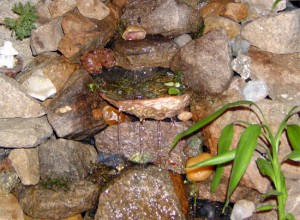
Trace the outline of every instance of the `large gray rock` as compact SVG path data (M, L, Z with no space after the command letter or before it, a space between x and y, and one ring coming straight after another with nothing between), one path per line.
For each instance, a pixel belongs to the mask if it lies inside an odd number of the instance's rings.
M70 140L59 139L57 140L50 140L44 143L39 146L39 157L41 177L43 179L50 179L57 178L69 180L82 180L87 176L90 169L93 163L95 163L97 154L95 149L93 146Z
M140 69L146 67L164 67L169 68L169 63L173 56L176 52L178 48L172 39L166 38L147 38L147 39L136 41L126 41L120 40L116 41L114 48L114 52L116 57L116 65L123 67L123 68L132 70L136 69Z
M33 55L36 55L45 52L53 51L57 51L58 45L60 41L63 37L63 31L61 25L62 17L59 18L55 19L54 19L40 26L32 32L30 45L32 50Z
M56 190L56 191L46 188L41 184L33 186L26 187L22 186L17 189L18 199L21 206L25 214L33 218L52 219L61 219L69 217L83 212L93 208L96 204L96 202L99 196L99 185L88 181L81 181L79 182L75 182Z
M100 151L107 153L123 155L133 161L138 162L151 162L167 169L173 170L179 173L184 173L186 157L181 150L184 146L184 141L180 142L169 156L168 154L171 143L177 134L186 129L188 127L182 123L161 122L153 121L145 121L141 124L140 122L127 122L114 126L110 126L95 136L96 148Z
M173 219L186 219L187 198L182 187L181 189L178 183L176 184L172 182L172 178L167 171L162 170L156 167L151 166L146 168L139 168L127 170L114 180L100 196L97 213L96 212L95 220L114 219L141 219L139 220L158 219L166 220Z
M21 180L22 184L27 185L34 185L38 183L40 178L39 160L38 155L38 149L36 148L33 148L29 149L14 149L9 155L9 159L11 162L18 175Z
M24 119L20 118L10 119L0 119L0 146L6 148L29 148L34 147L43 142L47 139L53 134L53 130L48 122L46 117L39 117L41 118L36 118Z
M275 15L266 16L255 20L243 26L241 33L242 37L250 42L250 44L259 48L266 51L277 54L286 54L291 53L300 52L300 9L290 11L282 12Z
M127 0L124 12L121 19L125 26L129 26L132 25L141 27L146 30L147 34L161 34L165 36L177 36L185 33L196 32L200 25L201 21L199 12L195 9L183 3L179 3L179 1L175 0Z
M45 115L44 109L40 103L36 100L27 95L23 88L14 80L4 75L0 75L0 118L28 118L39 117Z
M299 90L300 78L300 61L298 53L290 54L274 54L267 52L258 50L251 46L248 55L251 61L250 64L250 75L251 79L256 79L261 80L266 82L268 89L268 94L272 100L279 101L291 101L295 102L295 105L300 103L300 94Z
M95 114L95 112L102 112L102 108L104 107L104 103L97 92L91 92L88 85L94 81L87 72L80 70L71 75L68 81L57 96L53 100L48 107L48 119L58 137L62 137L70 139L82 140L91 137L103 129L106 125L101 115Z
M170 65L173 72L179 71L183 71L183 83L190 88L200 93L207 94L220 94L228 87L233 75L233 72L231 68L231 61L232 59L231 50L228 44L228 39L224 30L222 29L216 29L192 41L180 49L178 53L173 58Z

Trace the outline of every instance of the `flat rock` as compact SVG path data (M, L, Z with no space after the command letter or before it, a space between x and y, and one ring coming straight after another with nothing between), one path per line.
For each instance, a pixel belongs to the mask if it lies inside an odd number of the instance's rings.
M250 44L257 47L261 50L277 54L286 54L300 52L300 9L290 11L282 12L275 15L265 16L257 19L249 23L244 25L242 28L241 34L243 38L250 42Z
M30 186L26 187L22 186L18 188L18 196L19 202L25 214L29 216L34 218L51 219L60 219L70 217L88 210L93 208L99 196L99 186L94 183L86 181L81 181L70 184L66 190L60 189L56 191L49 189L47 189L41 185Z
M264 51L259 50L251 46L248 55L251 61L250 64L250 75L251 79L256 79L265 81L267 85L268 89L268 94L272 100L285 102L286 101L294 101L295 105L300 103L300 90L299 92L300 76L299 74L300 70L300 59L298 53L290 54L275 54Z
M168 68L170 61L175 53L177 52L178 48L171 38L147 38L142 40L136 41L124 41L120 39L116 41L114 48L114 53L116 57L116 65L123 67L123 68L132 70L139 69L146 67L164 67Z
M89 171L91 167L91 163L95 163L97 155L95 148L91 145L85 144L75 141L62 139L56 140L50 140L40 145L38 154L39 154L40 165L41 179L52 179L54 178L70 180L82 180L87 176Z
M104 103L97 92L91 92L88 85L94 81L89 74L83 70L79 70L72 75L62 90L52 101L48 107L48 119L58 137L62 137L70 139L82 140L91 137L103 129L106 125L101 114L95 114L92 112L97 112L102 113L102 108L104 107Z
M121 154L137 163L142 162L142 160L156 164L163 168L172 170L179 173L184 173L185 162L187 158L182 151L184 145L184 141L180 142L175 148L169 156L168 153L170 149L170 145L176 135L188 127L182 123L159 122L151 121L146 121L141 124L140 122L125 122L118 125L108 127L104 130L96 135L95 136L96 148L101 151L112 154ZM141 158L139 162L139 157Z
M177 36L181 34L187 33L196 32L201 23L200 13L195 9L183 3L180 3L176 0L136 0L127 0L124 13L121 18L122 21L125 26L138 26L146 30L147 34L161 34L164 36Z
M168 172L152 166L145 168L139 168L127 170L113 181L100 196L97 213L96 212L95 220L108 219L139 219L143 220L150 219L186 219L187 210L187 198L185 193L180 194L184 197L180 197L178 193L184 190L178 183L175 186ZM181 186L183 186L182 181L181 182Z
M53 134L53 130L48 122L46 117L42 117L38 118L34 118L26 119L21 118L7 119L0 119L0 146L6 148L29 148L34 147L43 142L47 139Z
M14 149L9 155L9 160L10 160L13 167L16 171L18 175L21 180L22 184L27 185L34 185L38 183L40 178L40 171L39 164L38 149L36 148L33 148L29 149Z
M27 95L23 88L14 80L4 75L0 75L0 118L17 118L15 117L24 118L28 118L39 117L45 115L44 109L40 103L36 100Z
M199 38L192 41L180 49L174 56L171 62L170 67L174 72L179 71L183 71L183 83L189 88L202 94L218 94L223 92L229 85L233 75L231 64L232 57L231 50L228 45L228 39L224 30L220 29L215 29Z

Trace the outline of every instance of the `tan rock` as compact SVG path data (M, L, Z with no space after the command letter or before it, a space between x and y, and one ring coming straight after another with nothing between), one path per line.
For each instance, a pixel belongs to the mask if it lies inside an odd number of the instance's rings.
M210 177L213 172L214 168L214 166L208 166L197 168L188 168L191 166L208 159L212 157L210 153L202 153L197 156L193 157L192 157L187 160L186 167L186 176L189 181L202 181Z
M77 214L77 215L66 218L60 219L63 220L83 220L83 219L81 215L82 214ZM46 219L42 218L44 219L38 218L33 218L26 215L24 215L24 220L53 220L51 219Z
M247 4L239 3L228 3L225 7L225 8L220 14L220 15L228 18L236 22L240 22L244 20L248 17L249 13L248 5Z
M0 194L0 219L7 220L24 220L23 213L23 212L16 198L13 194L3 195L5 194Z
M215 17L207 17L204 21L205 26L204 31L204 33L206 33L212 30L216 29L221 28L225 30L228 37L228 38L233 39L239 34L241 29L240 24L231 20L227 18L218 16L213 16Z
M81 14L86 17L94 19L101 20L108 16L110 12L110 10L102 1L96 0L77 0L77 7Z
M219 3L209 3L207 4L203 7L200 9L200 13L203 19L204 19L211 16L219 16L221 12L225 9L225 6L223 4Z
M48 8L49 8L50 13L53 19L54 18L59 17L76 7L77 3L76 0L55 0L51 2Z

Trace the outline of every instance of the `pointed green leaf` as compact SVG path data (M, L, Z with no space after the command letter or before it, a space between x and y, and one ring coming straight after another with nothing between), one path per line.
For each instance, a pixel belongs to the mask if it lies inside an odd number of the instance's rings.
M226 152L229 148L232 142L234 130L234 126L232 122L231 124L230 124L223 128L222 132L218 141L218 153L219 155ZM211 192L215 192L218 186L222 176L223 172L224 169L222 165L218 165L216 168L215 174L210 186L210 188Z
M172 151L180 139L181 139L197 131L201 128L208 124L217 118L230 108L243 105L257 105L253 102L245 100L235 102L226 104L218 110L212 114L205 118L201 120L192 126L188 129L180 133L176 136L171 144L169 154Z
M300 151L300 126L295 124L291 125L288 125L287 128L287 132L288 138L291 144L293 149L297 151Z
M229 200L231 195L241 179L245 172L251 160L254 151L257 144L261 129L261 125L257 124L252 124L254 125L249 125L242 134L239 143L237 147L236 157L235 157L232 169L228 188L227 193L226 206L229 202Z
M258 158L256 161L258 167L261 173L262 174L267 176L270 177L273 182L275 182L275 178L273 169L271 163L265 160L266 159Z
M223 155L218 155L203 161L192 165L187 168L197 168L205 166L212 166L226 163L232 161L235 157L236 153L236 149L234 149L232 150L227 152L222 154Z
M286 219L289 220L295 220L295 218L293 214L292 213L288 213L286 216Z
M256 208L256 212L261 211L267 211L272 210L276 207L273 205L262 205L264 206L259 206L261 207Z
M270 191L262 195L262 199L263 197L264 199L269 197L272 196L278 196L283 194L283 193L276 190L270 190Z
M292 151L288 156L289 159L297 162L300 162L300 151Z

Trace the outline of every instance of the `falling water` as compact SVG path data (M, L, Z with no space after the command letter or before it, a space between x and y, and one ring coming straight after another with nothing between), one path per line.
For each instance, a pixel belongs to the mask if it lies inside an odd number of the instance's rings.
M144 141L145 133L145 128L143 123L145 122L145 119L140 119L139 128L139 150L141 165L144 166L145 157L144 152L144 143L143 145Z
M157 156L156 160L159 165L160 168L161 166L162 161L161 154L161 147L162 135L161 126L161 122L159 119L157 122L157 148L158 146L157 152Z

